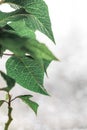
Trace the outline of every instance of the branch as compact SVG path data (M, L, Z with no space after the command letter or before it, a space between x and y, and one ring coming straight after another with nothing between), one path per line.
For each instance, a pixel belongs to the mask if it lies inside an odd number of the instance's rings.
M0 56L4 55L9 56L13 56L14 54L2 53L4 54L0 54Z
M17 96L10 101L12 102L16 99L20 97L18 96Z
M12 110L13 110L11 106L11 96L8 92L9 101L8 102L8 121L6 122L4 130L8 130L9 126L11 123L13 119L12 120L12 116L11 113L12 115Z

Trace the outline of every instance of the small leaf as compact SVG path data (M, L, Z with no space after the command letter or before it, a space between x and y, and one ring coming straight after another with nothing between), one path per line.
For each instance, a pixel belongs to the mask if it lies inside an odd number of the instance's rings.
M0 100L0 108L2 106L5 101L4 100Z
M7 74L11 77L18 83L25 88L27 88L29 90L43 94L48 95L48 94L44 87L43 86L44 70L43 66L42 65L42 61L38 60L32 59L29 57L21 57L23 58L19 57L21 58L16 57L12 57L8 59L6 64Z
M7 87L1 89L8 92L13 88L15 84L15 80L11 78L3 72L1 71L0 70L1 75L4 79L6 81Z
M29 98L33 97L30 95L22 95L18 97L29 106L35 113L36 114L37 114L37 110L39 105L35 102L30 100Z

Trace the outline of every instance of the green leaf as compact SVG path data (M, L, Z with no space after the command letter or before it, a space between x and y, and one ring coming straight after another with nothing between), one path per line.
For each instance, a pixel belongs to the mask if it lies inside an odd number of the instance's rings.
M12 13L8 13L2 12L0 10L0 25L1 27L5 26L8 22L16 21L21 19L26 18L26 14L24 10L25 9L19 9L19 10L11 12Z
M14 31L14 29L10 26L8 24L3 27L1 29L0 27L1 31Z
M25 23L24 19L20 20L16 22L13 22L9 24L14 30L18 35L29 38L35 38L36 37L34 31L33 31L28 27L27 26Z
M4 32L0 32L0 45L7 49L11 51L16 55L20 56L24 56L26 52L24 48L23 49L23 45L26 41L26 38L23 38L13 33L2 31Z
M7 87L1 89L8 92L13 88L15 84L15 80L10 77L4 73L5 72L0 71L1 76L3 77L6 82L7 86Z
M3 51L4 53L5 49L1 44L0 46L0 57L4 56L3 55Z
M29 57L24 57L20 58L16 57L10 57L12 58L8 59L6 64L7 74L14 79L15 79L16 82L25 88L29 90L43 94L48 95L48 94L44 87L43 86L44 70L44 69L41 63L40 64L40 60L36 60Z
M39 43L37 40L23 37L21 37L13 33L7 32L4 32L0 33L0 44L5 48L11 51L16 55L20 56L24 56L26 53L30 54L33 58L38 59L45 59L50 61L53 60L58 60L46 46L46 45Z
M5 2L9 2L13 4L19 5L20 7L25 9L29 14L28 16L27 14L27 19L25 19L25 21L28 27L33 30L35 31L38 30L45 34L46 35L54 42L55 42L52 31L51 26L51 24L49 16L48 8L46 4L43 0L25 0L27 1L21 0L5 0Z
M39 106L36 102L30 100L29 98L34 97L30 95L22 95L17 97L19 98L29 106L35 113L36 114L37 114L37 110Z
M28 51L31 55L32 56L35 58L41 59L45 59L50 61L54 60L58 60L46 46L46 45L38 42L37 40L29 39L25 44L25 46L27 50L27 53Z
M5 101L4 100L0 100L0 108L2 106Z
M42 62L44 68L44 72L46 73L47 76L47 69L49 65L51 62L52 61L46 60L42 60L43 64Z

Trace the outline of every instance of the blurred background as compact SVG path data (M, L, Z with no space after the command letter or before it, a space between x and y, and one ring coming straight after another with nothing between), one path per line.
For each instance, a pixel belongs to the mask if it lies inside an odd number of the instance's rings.
M37 36L37 39L45 43L60 60L60 62L52 62L48 68L48 77L45 76L44 80L44 84L51 96L49 97L38 94L33 94L35 95L33 99L34 100L36 99L39 105L38 113L36 117L34 113L27 105L26 105L22 102L20 100L16 100L12 105L14 109L13 112L13 117L14 119L10 126L9 130L83 130L87 130L87 0L56 0L48 1L50 0L45 0L49 8L49 13L51 18L52 26L56 42L56 46L45 36L39 32L38 31L36 32ZM3 130L4 124L8 118L6 114L7 112L6 105L2 105L4 106L0 108L0 130ZM28 93L32 94L33 93L26 90L25 90L21 87L17 85L16 86L11 92L11 93L13 97L20 94ZM6 55L4 58L0 60L0 70L6 71L5 70L5 63L7 59ZM10 11L11 9L6 5L2 5L1 7L0 5L0 10L6 10ZM0 80L0 86L2 86L6 83L1 79ZM0 97L3 98L4 93L0 93Z

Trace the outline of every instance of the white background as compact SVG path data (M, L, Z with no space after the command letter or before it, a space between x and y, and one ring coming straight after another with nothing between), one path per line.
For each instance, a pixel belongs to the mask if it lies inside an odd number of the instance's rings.
M37 38L42 41L46 42L49 47L53 52L60 60L60 62L52 62L48 69L48 78L45 78L45 83L44 81L45 86L50 94L51 94L51 97L43 97L45 96L35 94L36 99L37 97L37 102L40 104L37 117L34 114L31 109L30 109L18 100L13 104L14 109L13 114L14 120L11 125L9 130L83 130L87 130L87 0L51 0L53 1L46 0L47 3L49 8L49 11L52 23L52 26L56 42L56 46L47 38L38 33ZM3 125L7 118L6 114L7 110L6 111L5 105L0 111L0 125L1 129L0 130L3 130ZM14 96L20 93L22 94L27 91L17 87L16 88L16 92L11 92L13 97ZM3 69L4 71L4 63L6 59L4 56L4 59L0 61L0 70ZM4 7L4 10L8 8Z

